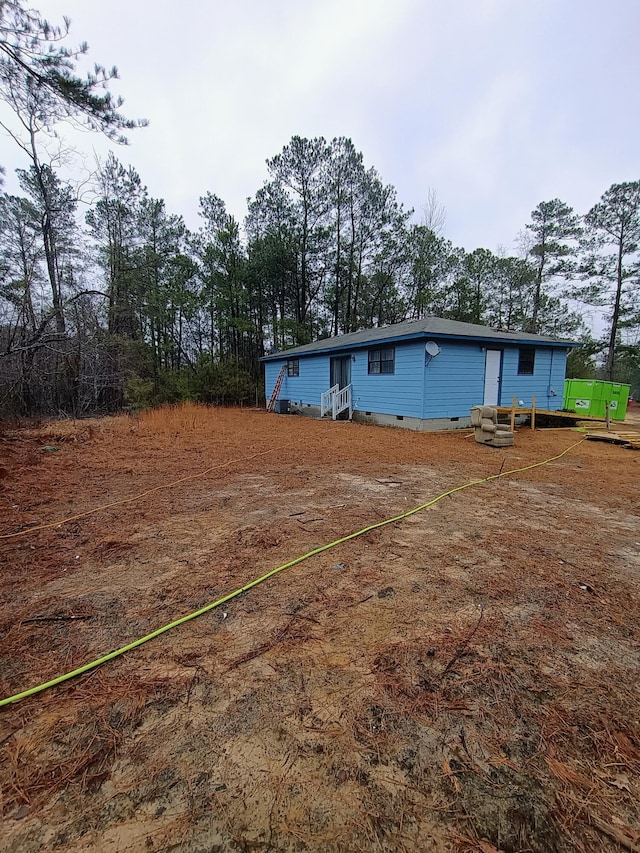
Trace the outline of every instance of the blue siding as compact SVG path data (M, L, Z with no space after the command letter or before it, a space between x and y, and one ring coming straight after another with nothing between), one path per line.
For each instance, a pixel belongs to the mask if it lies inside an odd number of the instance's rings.
M355 410L422 418L422 372L424 368L424 344L409 342L395 348L395 373L391 375L368 375L368 347L343 354L351 357L352 406ZM330 357L341 356L340 352L299 357L299 377L290 377L285 375L279 397L300 403L320 406L320 395L330 387ZM267 400L271 395L280 370L286 359L265 362L265 388Z
M355 354L356 359L352 364L352 400L353 408L359 411L369 411L377 413L421 418L423 405L422 386L425 359L424 344L417 340L395 345L395 371L393 375L368 374L368 348L359 349Z
M527 407L531 406L533 396L536 396L536 407L553 411L561 409L563 405L563 394L567 355L566 348L550 347L535 347L534 375L518 375L518 367L519 347L504 347L500 405L510 406L514 396Z
M269 400L272 394L278 374L282 366L282 362L276 361L265 361L265 392L267 400Z
M417 418L452 418L468 416L471 406L482 404L484 397L485 351L491 344L444 339L436 339L442 351L430 360L426 357L424 340L395 343L395 373L391 375L368 375L368 348L353 349L347 353L351 358L352 403L355 410ZM531 398L535 395L537 408L553 410L562 408L567 349L559 347L536 347L534 375L517 375L519 346L503 346L496 344L494 348L503 350L500 404L509 406L514 396L526 406L531 406ZM338 350L331 352L299 357L299 377L285 376L279 397L298 403L319 406L321 394L330 387L330 357L342 355ZM266 397L270 398L281 367L287 362L285 357L265 362Z
M328 390L330 378L329 371L329 357L325 354L299 358L299 376L284 376L279 398L319 406L321 393ZM265 362L265 390L267 401L271 396L280 371L287 359Z
M451 340L437 340L441 352L429 361L426 367L424 382L424 418L437 418L468 417L472 406L482 404L484 395L485 353L479 344L458 342Z

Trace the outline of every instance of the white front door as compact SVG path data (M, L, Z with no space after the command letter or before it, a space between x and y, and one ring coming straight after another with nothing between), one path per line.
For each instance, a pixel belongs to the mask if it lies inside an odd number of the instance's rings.
M500 350L487 350L485 364L484 405L495 406L499 405L500 376L502 353Z

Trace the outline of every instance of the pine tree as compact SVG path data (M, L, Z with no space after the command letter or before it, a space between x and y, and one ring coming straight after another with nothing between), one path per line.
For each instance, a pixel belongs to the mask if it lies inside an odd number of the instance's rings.
M587 231L584 243L585 254L583 272L588 284L578 294L588 303L605 307L609 310L609 328L605 366L605 375L609 380L613 379L617 343L620 328L640 325L640 180L612 185L585 217Z
M72 49L63 44L69 33L70 21L66 17L61 27L52 25L35 10L31 9L21 0L1 0L0 5L0 97L8 103L24 124L26 115L32 115L31 130L34 124L49 128L59 121L72 121L92 130L101 132L118 142L126 142L124 132L145 125L146 121L128 119L119 111L124 101L110 93L107 86L118 77L117 68L108 69L96 64L93 71L82 78L76 71L78 62L89 50L85 42Z
M532 222L526 225L533 242L529 253L536 271L535 284L533 292L531 315L525 331L536 333L540 330L540 314L546 297L552 295L552 282L558 277L567 278L577 256L577 244L582 232L579 218L567 204L558 199L540 203L531 213Z

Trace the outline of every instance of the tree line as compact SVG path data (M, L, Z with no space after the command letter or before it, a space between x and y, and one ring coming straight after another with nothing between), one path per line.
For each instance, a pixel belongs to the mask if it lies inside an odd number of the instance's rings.
M96 168L90 182L91 202L81 215L78 188L66 176L64 143L52 144L51 129L70 121L122 142L124 133L146 123L125 118L107 86L118 76L99 67L85 79L76 74L77 63L87 46L72 51L63 45L69 25L56 29L18 2L0 2L0 95L5 105L0 124L20 148L24 166L16 170L21 194L0 194L0 410L6 414L67 413L80 415L191 397L206 402L254 402L262 396L260 356L320 338L429 315L585 341L583 349L572 355L573 375L593 376L597 355L604 378L640 381L640 289L639 285L640 181L614 184L583 217L558 198L538 204L521 233L514 254L456 247L444 234L445 212L431 191L419 220L347 138L293 138L266 163L267 179L250 200L244 222L229 213L223 200L209 190L199 199L200 228L189 230L181 216L150 196L139 174L111 153ZM581 318L587 305L602 312L606 328L601 340L591 339Z

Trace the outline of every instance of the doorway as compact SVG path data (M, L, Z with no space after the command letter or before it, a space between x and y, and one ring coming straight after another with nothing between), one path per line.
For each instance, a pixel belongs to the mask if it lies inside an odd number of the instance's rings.
M341 390L351 383L351 356L333 357L330 360L330 388L337 384Z
M351 356L345 356L343 357L332 357L330 360L330 387L339 386L339 390L351 385ZM349 420L351 412L350 408L346 408L336 416L338 420Z
M499 406L501 372L502 354L502 350L490 350L486 350L485 367L484 399L483 404L489 406Z

